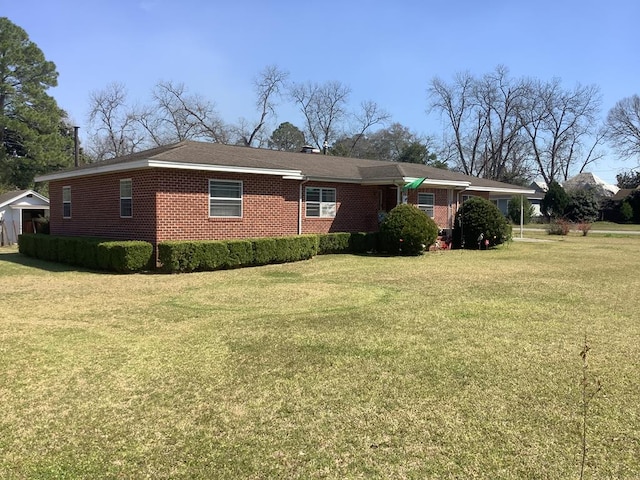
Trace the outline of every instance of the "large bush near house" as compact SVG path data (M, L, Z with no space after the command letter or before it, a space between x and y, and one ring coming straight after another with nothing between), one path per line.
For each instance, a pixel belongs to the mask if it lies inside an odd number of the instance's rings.
M410 204L401 204L390 211L381 224L379 233L380 247L384 252L395 255L418 255L435 242L438 234L438 228L435 222L421 210Z
M453 233L453 243L455 248L464 248L473 249L484 248L501 244L507 241L511 238L511 227L505 217L493 203L480 197L473 197L463 203L456 215L455 227ZM484 244L486 239L489 244Z

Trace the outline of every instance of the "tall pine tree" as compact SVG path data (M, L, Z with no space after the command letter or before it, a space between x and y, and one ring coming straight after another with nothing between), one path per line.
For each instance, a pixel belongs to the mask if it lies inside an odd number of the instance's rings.
M35 43L31 42L26 32L5 17L0 17L0 178L1 188L31 188L36 175L60 169L73 164L73 136L66 122L66 113L59 108L54 98L46 93L48 88L57 86L57 72L54 63L46 60L43 53Z

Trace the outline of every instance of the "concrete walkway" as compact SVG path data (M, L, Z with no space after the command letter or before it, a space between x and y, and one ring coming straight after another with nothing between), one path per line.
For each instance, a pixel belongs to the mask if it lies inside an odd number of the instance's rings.
M640 235L640 231L634 230L605 230L591 229L588 234L619 234L628 235ZM547 232L542 228L529 228L525 227L522 232ZM518 226L513 226L513 232L514 236L519 235L520 229ZM580 233L582 232L576 229L572 229L570 233Z

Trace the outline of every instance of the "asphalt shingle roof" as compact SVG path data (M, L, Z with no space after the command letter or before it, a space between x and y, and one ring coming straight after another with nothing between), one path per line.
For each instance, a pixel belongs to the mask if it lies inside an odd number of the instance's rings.
M358 182L371 181L387 181L400 180L404 177L426 178L432 180L458 182L469 182L472 186L493 189L520 189L527 192L529 189L504 183L483 179L425 165L342 157L318 154L298 153L192 141L184 141L173 144L74 168L68 171L78 173L85 169L89 171L97 166L107 166L131 163L142 160L150 160L164 162L245 168L288 170L300 172L305 176L316 179L329 179Z

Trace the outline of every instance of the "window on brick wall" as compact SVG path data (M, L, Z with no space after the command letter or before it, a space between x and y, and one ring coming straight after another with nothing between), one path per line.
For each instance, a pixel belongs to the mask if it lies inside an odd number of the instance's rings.
M132 216L132 179L121 179L120 182L120 217L131 218Z
M216 180L212 179L209 182L209 217L242 217L243 191L243 185L241 181Z
M418 203L417 207L421 210L425 212L429 217L434 218L434 211L435 197L433 193L418 193Z
M71 218L71 186L66 186L62 188L62 192L63 218Z
M306 217L335 217L336 213L336 188L306 187L305 195L306 209Z

